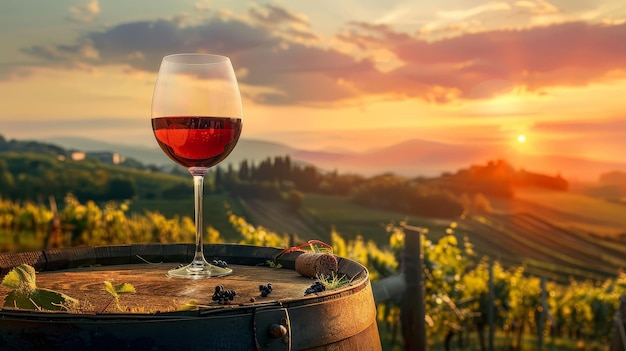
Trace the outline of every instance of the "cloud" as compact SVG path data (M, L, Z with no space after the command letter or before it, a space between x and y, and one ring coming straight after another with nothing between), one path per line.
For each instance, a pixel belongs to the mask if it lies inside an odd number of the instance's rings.
M460 20L476 16L481 14L493 12L507 11L511 10L511 6L507 3L502 1L496 2L495 1L482 4L475 7L463 10L445 11L440 12L436 15L439 17L457 20Z
M262 104L292 104L325 105L352 103L365 95L388 99L421 99L435 103L448 103L461 99L482 99L507 92L516 87L523 87L525 91L540 93L551 86L580 86L612 77L623 77L626 70L626 24L606 25L577 22L514 30L492 30L429 41L419 38L417 34L395 31L389 25L353 22L347 24L349 29L333 38L342 45L335 45L312 32L307 17L276 5L253 5L245 14L216 13L197 21L170 19L124 23L100 31L87 33L74 44L26 47L22 51L54 65L83 69L91 65L125 65L138 71L157 72L162 56L177 52L203 52L223 54L231 57L237 71L246 73L238 77L242 85L249 87L248 96ZM554 11L543 1L518 1L513 6L543 13ZM388 55L394 62L390 69L379 69L381 58ZM496 1L487 8L473 11L496 11L503 5ZM352 53L341 46L353 47Z
M69 10L70 14L69 18L71 21L82 22L90 22L94 21L97 16L101 11L98 0L93 0L84 4L70 7Z
M142 71L157 72L162 56L178 52L202 52L222 54L229 56L238 70L247 72L239 79L242 84L270 88L251 95L260 102L270 104L319 104L330 103L356 96L359 92L346 85L338 84L337 80L342 77L375 72L372 63L359 61L348 55L335 50L330 50L308 45L308 41L317 37L306 33L307 23L304 18L268 5L266 14L262 16L259 9L251 10L252 16L246 19L229 16L217 15L202 23L181 25L177 20L163 20L126 23L112 27L104 31L87 33L76 45L34 46L23 49L24 52L53 64L69 66L79 62L85 65L104 65L123 64ZM276 31L276 25L282 25L281 31ZM267 26L269 20L275 26Z
M587 135L591 135L599 139L611 138L611 137L623 140L623 131L626 130L626 117L621 118L578 121L566 121L544 122L539 122L535 124L534 129L543 132L555 135L565 135L577 138Z
M18 81L22 79L27 78L32 76L32 71L30 67L19 64L19 63L12 62L10 63L0 63L0 81Z
M399 93L410 93L416 85L439 86L460 91L459 97L470 98L483 98L509 90L513 86L523 86L530 91L540 92L544 88L563 85L579 86L604 79L613 72L626 72L626 47L620 43L626 42L626 25L609 26L577 22L520 30L497 30L459 36L433 42L417 39L404 33L396 33L386 26L355 23L355 30L343 36L343 40L356 43L363 48L385 48L394 54L404 64L384 76L393 82L394 90ZM509 81L512 84L500 84L501 89L481 89L485 94L471 94L475 87L486 81ZM379 84L363 82L363 90L379 90Z
M248 20L253 26L262 28L270 32L274 35L281 38L297 42L308 42L312 43L318 41L319 37L310 30L310 24L308 19L305 15L293 12L277 5L267 4L263 6L252 4L247 13Z
M527 0L518 0L514 2L514 4L516 9L520 11L528 12L533 15L543 15L559 13L560 11L557 7L545 0L533 0L535 1Z
M289 23L308 27L309 23L305 16L294 13L284 8L270 4L264 6L254 5L249 11L251 18L255 20L255 22L264 24L265 26L274 27L283 23Z

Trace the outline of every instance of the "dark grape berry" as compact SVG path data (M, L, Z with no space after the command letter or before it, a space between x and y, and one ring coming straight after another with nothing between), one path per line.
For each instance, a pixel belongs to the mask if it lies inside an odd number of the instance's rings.
M234 299L236 295L236 291L234 290L225 289L223 285L218 285L215 289L215 293L213 294L212 299L214 301L218 301L218 303L223 304L227 304Z
M319 281L317 281L310 286L310 287L305 290L305 295L322 292L326 290L326 287Z
M268 284L263 285L259 285L259 291L261 292L261 296L264 297L266 297L272 292L273 288L271 282L266 283Z
M227 262L222 260L216 259L212 261L212 264L221 268L226 268L228 266Z

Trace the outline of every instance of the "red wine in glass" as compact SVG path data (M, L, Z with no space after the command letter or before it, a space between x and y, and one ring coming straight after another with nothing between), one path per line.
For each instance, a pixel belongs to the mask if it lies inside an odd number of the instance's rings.
M158 144L168 157L177 163L187 168L194 167L202 167L209 168L217 164L226 158L234 148L239 138L242 128L242 122L240 118L209 117L197 116L169 116L152 118L152 127Z
M240 91L232 64L227 56L199 53L181 53L163 56L155 84L152 101L150 119L155 138L159 146L170 159L188 169L193 179L195 238L195 252L192 260L189 264L169 269L166 275L171 278L180 278L195 279L226 276L232 274L233 268L213 265L206 260L203 251L203 182L208 170L225 159L235 147L242 131L243 110Z

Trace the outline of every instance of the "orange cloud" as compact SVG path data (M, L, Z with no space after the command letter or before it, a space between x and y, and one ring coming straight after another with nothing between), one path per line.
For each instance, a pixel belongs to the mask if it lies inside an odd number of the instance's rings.
M394 32L389 27L355 23L355 30L341 38L347 41L353 40L362 48L383 46L405 64L389 73L388 78L395 82L395 89L399 91L414 91L415 86L440 86L459 89L461 98L483 98L510 91L512 86L524 86L530 91L536 92L547 87L566 85L582 85L606 79L609 74L616 79L615 71L626 72L626 46L622 45L626 40L626 24L612 26L587 24L579 22L520 30L498 30L464 35L432 42L417 39L405 33ZM486 95L470 94L476 86L492 80L509 81L502 89L490 89ZM379 89L379 82L363 82L364 91L375 91Z
M393 30L390 26L367 23L349 23L350 31L339 33L335 39L352 46L357 53L349 52L343 47L334 47L313 32L306 16L288 10L278 5L257 5L241 16L225 16L218 14L182 26L177 20L161 20L123 23L100 31L87 33L74 43L26 47L22 51L43 60L46 64L83 69L93 66L125 65L135 70L155 73L163 55L175 52L210 52L230 56L237 70L247 73L239 78L242 84L254 88L257 93L250 95L257 103L272 105L307 105L316 106L345 105L366 97L385 99L418 99L438 104L447 104L463 100L483 99L511 92L515 87L526 93L544 94L551 87L576 86L626 77L626 24L606 25L577 22L514 30L492 30L460 35L431 42L421 39L415 34ZM542 13L555 11L541 1L515 2L515 8L534 9ZM476 9L468 13L499 10L503 5ZM99 13L98 3L94 0L95 7L86 13Z
M92 0L87 3L80 5L73 6L69 8L70 15L69 19L73 21L80 22L92 22L97 16L101 11L98 0Z

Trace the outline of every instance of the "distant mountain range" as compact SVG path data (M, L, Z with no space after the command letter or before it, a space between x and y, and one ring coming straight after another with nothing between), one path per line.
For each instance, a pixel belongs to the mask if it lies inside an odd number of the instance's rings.
M453 172L473 164L484 164L491 160L504 159L516 168L553 175L559 174L570 181L596 181L601 174L612 171L626 171L626 162L611 162L550 155L544 156L522 154L511 150L497 154L491 147L458 145L421 140L411 140L402 142L392 146L365 153L341 152L337 153L297 149L282 144L258 140L242 139L225 162L237 166L245 159L251 162L257 163L270 157L289 155L293 161L311 164L321 169L343 173L354 173L370 176L387 172L410 177L424 176L428 177L441 175L446 172ZM109 151L116 152L128 158L132 158L147 165L167 165L172 163L157 146L149 147L115 144L84 138L52 138L42 140L65 148L86 151Z
M116 152L125 157L134 159L146 165L173 165L173 161L167 157L155 142L154 147L148 147L120 144L114 144L86 138L68 137L42 139L43 142L54 144L70 150L78 150L87 152L94 151L107 151ZM224 164L232 163L234 165L238 165L245 159L252 162L259 162L273 156L278 156L293 155L296 151L290 147L275 143L262 141L240 139L236 148L227 159Z

